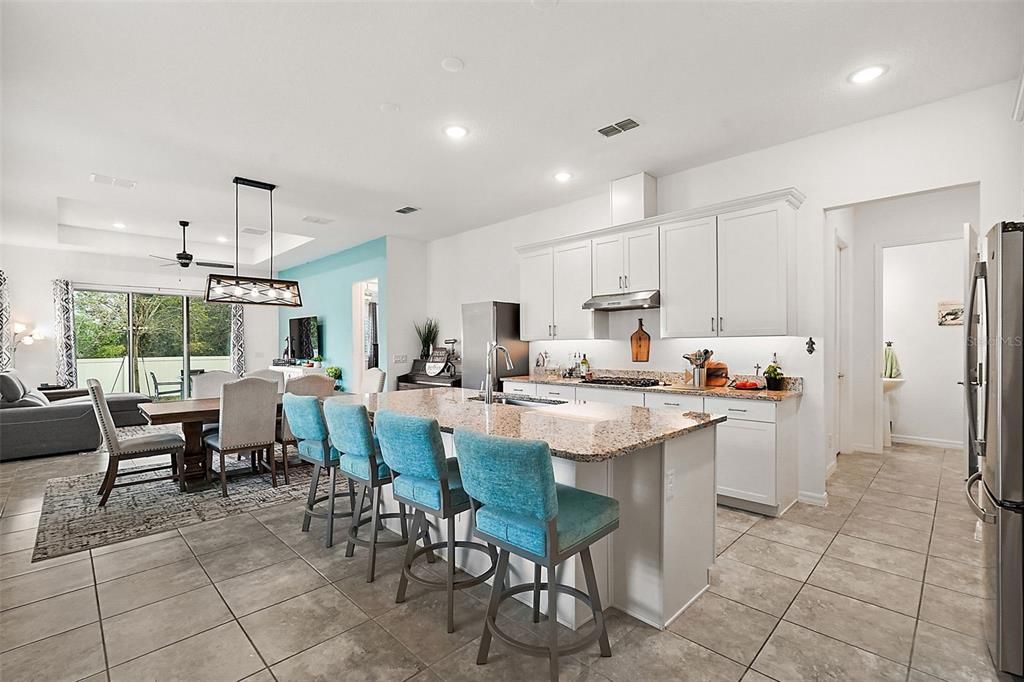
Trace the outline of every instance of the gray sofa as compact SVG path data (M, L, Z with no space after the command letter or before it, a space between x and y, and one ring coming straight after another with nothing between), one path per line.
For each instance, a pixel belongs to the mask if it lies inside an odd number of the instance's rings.
M0 461L94 450L100 446L102 438L89 396L77 397L51 402L39 392L28 389L15 370L0 372ZM146 421L139 409L139 403L150 402L150 397L137 393L117 393L106 396L116 426L144 425Z

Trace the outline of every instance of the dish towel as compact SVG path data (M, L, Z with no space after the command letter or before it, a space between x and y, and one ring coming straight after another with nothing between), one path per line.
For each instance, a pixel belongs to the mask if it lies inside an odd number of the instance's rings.
M887 343L884 349L883 374L883 378L900 378L902 375L899 362L891 345Z

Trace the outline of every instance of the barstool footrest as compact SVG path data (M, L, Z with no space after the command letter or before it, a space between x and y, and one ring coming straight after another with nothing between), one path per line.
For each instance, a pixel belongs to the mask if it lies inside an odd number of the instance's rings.
M313 508L317 505L329 500L329 496L325 495L320 497L315 498L311 507L308 503L305 507L305 513L314 518L326 518L329 514L325 511L317 511ZM335 519L348 518L352 516L352 510L347 511L337 511L333 514ZM360 513L366 513L372 510L368 507L364 507ZM338 500L347 497L347 493L341 496L336 496L336 505Z
M529 644L513 637L500 628L493 618L487 617L485 621L485 626L492 635L510 647L528 655L547 658L552 653L549 647ZM558 647L558 656L574 654L589 647L600 638L605 629L604 614L596 611L593 622L594 626L593 631L564 646L560 643ZM592 607L591 598L579 589L558 583L555 587L559 593L573 597ZM499 598L499 604L514 595L534 591L535 585L531 582L510 587L502 592ZM550 583L538 583L537 588L543 591L550 591Z
M478 576L473 576L453 581L453 589L457 590L469 588L483 583L494 575L496 569L497 551L486 545L469 541L454 541L455 548L471 549L487 553L492 559L491 566L483 573ZM447 580L431 580L415 575L412 571L410 566L403 565L402 571L406 578L429 589L440 590L447 590ZM413 563L419 557L436 550L449 548L447 542L439 541L417 548L412 558ZM453 561L453 557L448 557L449 561Z
M350 527L348 534L348 541L360 547L369 547L370 543L369 540L358 537L358 528L362 526L373 522L373 516L363 516L362 514L357 524ZM405 546L408 540L405 537L393 540L377 540L374 544L378 547L387 548ZM381 521L388 519L397 519L401 520L403 516L408 519L411 515L398 512L387 512L389 513L378 514L377 518ZM425 532L419 535L419 537L425 537Z

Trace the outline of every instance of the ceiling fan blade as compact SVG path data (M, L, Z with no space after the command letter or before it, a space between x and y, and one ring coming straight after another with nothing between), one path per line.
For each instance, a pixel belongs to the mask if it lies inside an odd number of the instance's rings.
M199 266L203 267L216 268L223 268L230 269L234 268L234 264L214 262L200 261L194 261L193 264Z
M175 262L172 262L168 263L162 264L158 267L170 267L174 266L179 265L179 264Z
M173 263L177 263L176 259L159 256L153 254L149 254L150 257L162 260L169 261Z

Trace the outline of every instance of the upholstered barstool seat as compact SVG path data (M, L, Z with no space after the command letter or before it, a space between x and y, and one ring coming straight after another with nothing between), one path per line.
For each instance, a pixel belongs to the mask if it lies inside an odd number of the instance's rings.
M479 665L487 662L491 638L495 637L514 649L529 655L548 657L551 680L558 680L560 656L582 651L597 640L602 657L611 655L591 553L590 546L615 530L619 523L619 503L613 498L555 483L550 450L546 442L504 438L457 429L454 435L464 487L474 510L474 536L497 546L500 550L477 659ZM533 591L534 621L539 622L540 592L547 591L549 628L546 646L518 639L498 625L497 616L501 601L529 591ZM595 627L587 634L567 643L558 642L558 594L570 596L590 606ZM504 588L512 553L535 563L534 582ZM557 566L580 556L587 588L586 593L574 587L556 583ZM541 566L546 567L548 582L540 582Z
M334 519L352 517L355 507L355 495L351 480L347 482L348 489L346 494L349 499L349 512L339 512L335 510L337 474L342 456L328 441L328 429L323 417L319 397L286 393L282 397L283 412L290 427L289 435L294 436L298 455L301 460L314 465L302 525L302 532L308 532L312 518L325 518L327 523L325 547L333 547ZM321 473L325 468L329 473L329 492L321 497L317 495ZM327 511L319 511L316 506L327 501Z
M470 500L463 486L458 459L446 457L438 423L434 419L405 415L385 410L377 413L375 423L383 457L394 473L393 490L395 498L415 510L396 600L398 604L404 601L408 582L412 581L430 589L445 590L447 594L447 632L454 632L454 592L480 584L493 575L496 567L497 551L494 545L456 540L455 521L458 514L470 511ZM489 568L482 575L454 580L456 547L485 552L491 559ZM447 571L445 580L433 580L414 573L411 569L416 558L426 555L428 562L433 562L433 552L437 549L445 549L447 553ZM426 539L424 548L417 548L419 530L428 528L426 513L447 522L447 536L444 542L431 543Z
M408 526L409 516L404 503L399 502L399 512L382 513L381 489L392 482L393 474L381 455L379 443L374 436L365 405L351 404L329 398L323 405L323 411L329 434L330 445L341 453L340 467L347 478L360 484L361 491L356 510L353 514L345 556L352 557L356 545L368 548L367 582L374 582L377 548L405 546L409 535ZM401 525L401 539L389 540L380 540L381 521L387 519L398 519ZM360 537L359 530L364 525L369 525L368 538ZM369 517L364 517L364 507L368 497Z

